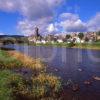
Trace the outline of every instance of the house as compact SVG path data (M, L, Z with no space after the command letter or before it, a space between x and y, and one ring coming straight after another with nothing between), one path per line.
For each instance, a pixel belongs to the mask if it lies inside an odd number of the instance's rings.
M41 40L41 43L46 44L46 41L45 40Z
M63 43L63 40L62 39L58 39L57 42L59 43Z

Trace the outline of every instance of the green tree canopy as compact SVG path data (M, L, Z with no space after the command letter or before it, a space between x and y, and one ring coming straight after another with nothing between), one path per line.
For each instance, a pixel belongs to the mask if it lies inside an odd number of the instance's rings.
M84 33L79 33L78 36L80 39L83 39L84 35Z
M100 36L100 31L98 31L97 34L98 35Z
M66 39L69 39L71 37L68 33L66 36Z

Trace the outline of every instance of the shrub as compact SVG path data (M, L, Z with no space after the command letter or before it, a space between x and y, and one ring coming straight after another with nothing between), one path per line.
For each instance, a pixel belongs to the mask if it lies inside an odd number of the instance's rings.
M76 45L72 42L68 44L68 47L72 47Z

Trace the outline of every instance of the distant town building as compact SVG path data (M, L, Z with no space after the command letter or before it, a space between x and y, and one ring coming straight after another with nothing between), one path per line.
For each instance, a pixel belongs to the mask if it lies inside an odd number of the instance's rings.
M56 42L61 43L65 42L68 43L72 42L77 43L81 43L90 42L88 43L93 42L94 42L98 40L100 40L100 35L99 35L95 32L90 32L78 33L72 32L74 33L70 33L66 34L68 33L64 34L47 34L46 36L42 37L39 33L39 28L37 27L35 27L35 31L33 35L29 36L28 40L34 43L43 43L44 44L48 42L51 43L55 43Z

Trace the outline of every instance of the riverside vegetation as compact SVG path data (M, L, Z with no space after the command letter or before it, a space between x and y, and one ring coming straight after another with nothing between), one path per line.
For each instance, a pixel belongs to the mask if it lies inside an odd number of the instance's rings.
M59 94L62 88L61 80L60 78L55 76L52 74L48 74L46 71L46 64L45 64L39 59L33 59L30 57L28 57L28 56L15 51L10 51L0 50L0 100L22 100L20 99L27 100L59 100L60 98ZM25 69L30 69L32 72L31 76L29 78L28 76L27 71L22 73L19 71L22 71L23 67ZM25 73L27 76L27 77L25 77Z
M33 44L35 43L30 43L27 45L40 46L48 46L46 47L50 46L55 47L60 47L73 48L86 49L91 49L100 50L100 41L96 41L98 42L88 43L73 43L75 42L67 43L56 43L58 42L52 43L47 43L45 44L41 43L35 44L37 43Z

